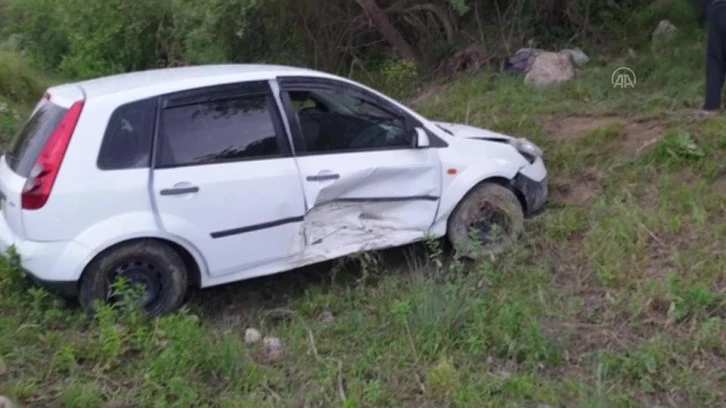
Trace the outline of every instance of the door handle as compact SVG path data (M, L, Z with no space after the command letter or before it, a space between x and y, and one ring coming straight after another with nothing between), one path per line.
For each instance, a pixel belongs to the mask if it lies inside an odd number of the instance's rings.
M336 180L340 178L340 174L326 173L322 173L324 174L320 174L311 176L307 176L306 180L309 181L321 181Z
M160 191L160 195L165 196L169 196L189 194L196 193L199 191L199 187L195 186L187 186L185 187L179 187L167 189L163 189Z

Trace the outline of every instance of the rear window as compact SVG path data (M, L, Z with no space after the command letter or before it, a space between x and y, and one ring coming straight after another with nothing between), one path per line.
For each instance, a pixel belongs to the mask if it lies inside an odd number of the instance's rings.
M161 128L158 167L171 167L276 157L282 156L277 136L282 133L276 124L274 117L274 102L269 95L251 95L234 99L208 102L165 109L161 116Z
M65 115L68 110L44 99L40 103L37 108L20 131L14 136L5 152L6 160L9 166L14 172L23 177L28 177L32 168L35 164L38 158L53 132Z
M115 110L110 119L104 137L97 163L99 168L103 170L113 170L147 168L150 164L150 153L152 146L156 108L156 98L138 101L124 105Z

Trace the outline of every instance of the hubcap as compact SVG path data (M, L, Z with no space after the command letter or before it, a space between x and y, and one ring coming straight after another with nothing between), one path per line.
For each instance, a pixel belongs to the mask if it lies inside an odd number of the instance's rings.
M114 281L122 277L128 281L132 288L139 288L142 292L141 300L144 307L148 306L159 298L163 288L161 276L156 266L150 263L141 261L133 261L120 265L114 272Z

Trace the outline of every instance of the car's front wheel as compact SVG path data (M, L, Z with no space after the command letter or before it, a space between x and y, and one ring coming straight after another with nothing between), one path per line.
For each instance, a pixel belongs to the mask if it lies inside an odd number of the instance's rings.
M510 189L495 183L485 182L478 185L463 198L449 218L447 236L459 255L473 258L498 254L510 249L514 243L521 235L524 229L524 211L520 202L516 195Z
M176 251L164 243L154 240L139 240L112 248L97 256L88 266L80 282L79 300L83 307L92 313L97 302L110 303L117 302L122 294L116 293L116 282L123 278L133 288L138 289L141 304L148 316L157 316L177 310L182 305L188 284L187 271L183 261Z

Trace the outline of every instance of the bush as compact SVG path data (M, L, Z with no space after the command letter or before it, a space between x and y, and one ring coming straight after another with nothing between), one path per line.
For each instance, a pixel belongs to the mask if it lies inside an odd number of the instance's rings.
M401 98L405 98L411 96L418 88L421 83L421 79L415 64L404 60L388 59L383 62L380 66L374 68L369 76L362 75L362 77L358 78L361 82L366 83L375 88L382 90L392 97Z
M43 83L38 80L38 75L32 71L24 61L16 54L0 50L0 95L14 102L21 104L30 104L34 103L41 97L45 87Z
M255 9L258 0L208 0L203 2L190 0L173 0L161 2L150 0L111 0L100 2L87 2L83 0L10 0L6 10L9 16L5 34L16 34L23 49L28 51L34 62L46 68L59 69L66 75L75 78L85 78L161 66L228 62L238 59L250 39L247 30L250 11Z
M650 5L636 0L617 2L610 0L525 1L517 0L434 0L418 6L415 1L377 0L401 36L418 51L417 68L396 61L395 52L356 2L345 0L115 0L97 1L75 0L0 0L1 35L15 44L28 54L33 63L48 69L58 69L69 77L83 78L162 66L234 62L270 62L309 66L333 72L348 72L363 60L375 83L381 75L385 87L395 94L405 93L417 70L440 68L445 59L476 42L490 56L499 56L529 42L538 47L557 48L571 42L577 45L616 45L615 52L647 43L648 33L660 19L669 18L681 27L694 26L690 6L677 0L663 0Z

